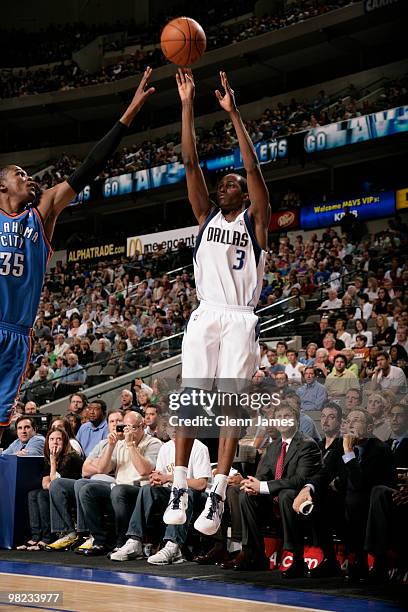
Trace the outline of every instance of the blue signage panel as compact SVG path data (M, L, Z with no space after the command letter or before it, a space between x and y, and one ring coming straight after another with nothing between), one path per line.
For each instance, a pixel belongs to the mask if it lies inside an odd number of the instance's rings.
M384 218L395 214L395 192L391 191L378 194L366 194L358 197L347 199L331 201L323 203L306 205L300 209L300 227L304 230L308 230L328 227L334 225L339 224L347 208L360 221L365 221L377 218Z

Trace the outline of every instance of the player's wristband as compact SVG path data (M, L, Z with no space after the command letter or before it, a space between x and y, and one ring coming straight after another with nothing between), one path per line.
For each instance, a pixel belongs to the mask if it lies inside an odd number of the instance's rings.
M72 189L77 193L81 192L88 183L95 178L104 167L107 161L116 150L123 136L128 131L128 127L119 121L113 127L94 147L83 162L73 173L67 180Z

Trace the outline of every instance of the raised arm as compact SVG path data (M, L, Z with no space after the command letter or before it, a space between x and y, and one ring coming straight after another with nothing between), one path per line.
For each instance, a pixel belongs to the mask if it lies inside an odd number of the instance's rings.
M182 106L182 158L185 169L188 193L189 200L192 206L193 212L199 224L203 224L212 207L209 197L208 191L200 165L196 145L196 139L194 123L194 111L193 107L195 88L193 76L191 70L183 69L179 69L176 75L177 84Z
M221 83L224 90L224 95L217 89L215 93L220 105L229 115L237 136L240 150L247 177L248 191L250 201L249 214L253 218L255 227L255 234L259 244L265 250L267 246L267 241L268 229L271 211L268 191L264 181L254 146L246 129L238 109L235 101L234 92L230 86L225 72L220 72Z
M147 67L130 104L120 119L113 127L94 147L83 162L67 180L43 192L37 207L44 221L47 238L51 241L57 218L62 211L72 200L74 196L78 193L93 179L98 175L117 148L121 140L148 97L155 91L153 87L147 88L153 70Z

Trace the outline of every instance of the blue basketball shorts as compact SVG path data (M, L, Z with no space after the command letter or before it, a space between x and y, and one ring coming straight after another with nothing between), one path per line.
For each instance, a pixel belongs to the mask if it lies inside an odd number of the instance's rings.
M7 426L10 422L14 403L18 395L31 354L32 342L31 332L29 328L3 322L0 321L0 426Z

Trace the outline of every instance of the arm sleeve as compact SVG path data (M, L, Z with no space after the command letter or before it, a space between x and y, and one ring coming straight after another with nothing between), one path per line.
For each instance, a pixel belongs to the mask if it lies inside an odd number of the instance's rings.
M118 121L113 127L94 147L83 162L73 173L67 180L71 188L77 193L81 192L86 185L99 174L100 171L105 167L106 161L110 158L117 148L123 136L128 130L127 126Z

